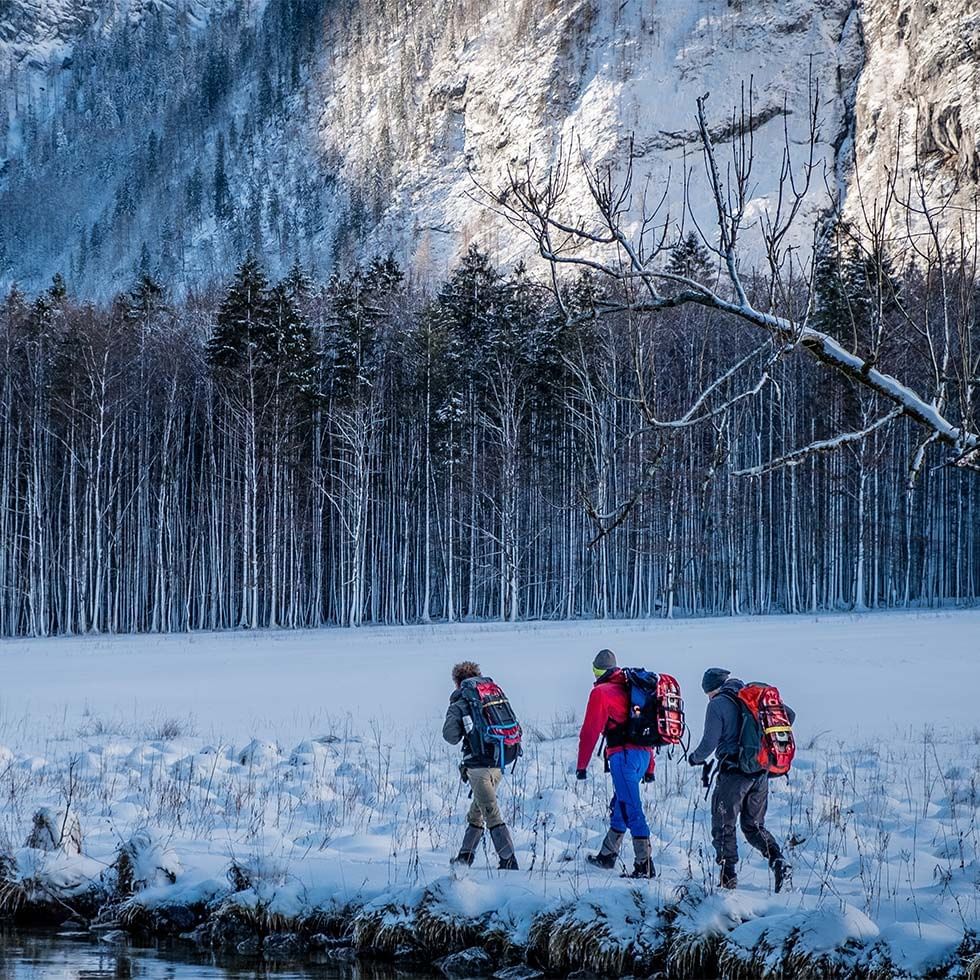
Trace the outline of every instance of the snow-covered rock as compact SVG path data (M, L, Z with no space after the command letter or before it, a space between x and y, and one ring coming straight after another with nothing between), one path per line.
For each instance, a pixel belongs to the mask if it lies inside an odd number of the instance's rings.
M478 947L472 947L450 955L436 962L436 966L443 975L448 978L458 978L462 980L487 976L493 971L493 962L486 951Z
M236 756L238 763L243 766L254 767L278 761L282 753L278 746L270 742L257 739L253 739Z

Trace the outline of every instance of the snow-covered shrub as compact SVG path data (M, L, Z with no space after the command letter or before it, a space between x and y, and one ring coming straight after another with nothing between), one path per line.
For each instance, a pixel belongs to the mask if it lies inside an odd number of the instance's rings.
M152 838L147 830L135 832L120 848L114 865L116 893L121 896L130 896L150 887L174 883L181 870L179 858L173 848Z
M82 854L82 832L79 818L73 810L59 811L49 807L42 807L35 812L31 831L25 843L28 848L48 852L60 850L67 854Z

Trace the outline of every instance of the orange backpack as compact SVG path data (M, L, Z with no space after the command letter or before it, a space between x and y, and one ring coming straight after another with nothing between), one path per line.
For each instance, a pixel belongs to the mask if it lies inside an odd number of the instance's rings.
M743 772L749 775L766 772L774 776L786 775L790 770L795 754L796 746L788 711L776 687L760 682L751 682L732 695L742 709L742 723L740 733L737 766Z

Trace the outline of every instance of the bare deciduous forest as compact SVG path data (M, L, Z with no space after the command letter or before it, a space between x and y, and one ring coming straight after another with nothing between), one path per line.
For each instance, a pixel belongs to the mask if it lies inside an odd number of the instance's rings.
M395 263L382 259L318 285L296 267L281 284L268 283L259 261L249 255L223 294L170 306L164 287L145 272L131 292L105 308L76 303L60 281L34 299L13 291L3 304L0 378L0 625L2 635L414 622L483 618L606 617L754 613L974 601L980 586L980 480L904 418L883 412L875 395L797 352L775 357L746 324L698 305L645 313L615 306L600 277L582 274L561 288L561 304L520 270L505 276L474 246L448 280L432 292L407 281ZM912 386L929 387L932 362L914 326L946 304L966 339L975 337L976 293L970 268L960 265L938 277L842 246L820 262L813 319L864 346L873 335L889 338L880 356ZM669 249L669 269L695 280L712 277L712 256L690 237ZM733 361L764 378L744 390L744 373L726 374ZM970 355L954 342L949 365ZM701 424L659 424L655 416ZM839 436L868 429L859 441Z

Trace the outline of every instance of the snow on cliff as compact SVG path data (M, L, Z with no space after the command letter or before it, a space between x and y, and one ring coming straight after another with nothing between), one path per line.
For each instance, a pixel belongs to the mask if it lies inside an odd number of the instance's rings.
M478 185L499 191L510 168L532 156L541 167L553 162L561 144L593 162L622 162L631 135L639 152L634 196L658 201L670 176L669 214L676 227L684 220L683 171L694 170L695 216L710 223L694 118L696 98L709 91L709 124L720 144L729 138L731 114L751 80L757 119L751 217L765 211L777 188L786 132L800 161L804 156L808 101L816 85L820 106L818 168L797 235L805 241L833 191L847 195L851 216L858 214L858 187L866 200L881 195L892 160L924 162L933 199L952 193L956 205L968 204L976 190L980 70L973 40L980 29L980 14L972 1L878 0L626 0L433 0L380 4L359 0L333 0L319 4L311 70L295 72L276 126L247 126L262 83L231 56L231 93L212 119L203 153L172 153L148 190L124 175L105 181L105 201L138 192L136 206L147 212L121 234L99 221L120 259L112 270L90 262L85 277L128 276L145 240L151 254L179 254L174 274L199 279L221 275L239 252L242 221L215 228L209 215L173 214L166 237L158 207L202 165L207 180L223 112L232 179L256 185L241 192L241 216L261 189L279 196L257 207L297 210L292 188L309 179L318 182L317 218L295 221L298 242L280 230L266 230L265 250L271 264L314 255L318 266L387 250L420 271L439 275L474 238L504 263L532 251L516 230L488 210ZM0 64L10 75L6 120L8 166L24 158L24 198L0 201L12 211L43 192L44 173L79 201L79 215L47 218L43 238L21 230L0 271L0 286L18 277L28 286L61 267L83 285L78 243L103 205L92 206L76 159L65 167L42 153L26 160L24 106L51 126L33 139L72 160L65 120L107 100L92 84L70 99L71 46L79 37L119 40L118 30L145 23L202 31L214 53L243 51L242 23L266 33L262 0L243 5L224 0L10 0L0 6ZM198 79L172 95L199 104ZM570 187L573 209L586 201L580 175ZM132 150L121 133L111 132L120 161ZM0 195L3 191L3 146L0 142Z
M686 164L703 176L695 119L697 96L709 92L709 125L721 141L730 130L731 112L751 83L759 125L755 133L755 211L761 210L777 188L786 128L802 162L812 86L817 86L822 110L818 159L833 180L837 148L846 138L849 103L862 62L860 32L851 0L834 0L816 5L804 0L783 0L600 4L590 0L518 4L497 0L477 7L475 16L456 15L457 4L436 4L429 15L420 14L421 38L394 34L385 23L361 24L360 43L327 65L323 78L324 110L318 125L324 148L354 187L363 175L379 171L392 190L373 238L379 245L397 240L406 254L423 263L435 257L439 266L476 237L492 245L502 260L512 260L529 247L504 220L487 214L477 183L495 191L505 184L507 167L520 167L530 154L541 166L552 163L561 144L595 163L624 161L631 135L639 157L635 182L637 203L646 187L651 201L659 200L670 178L669 212L676 224L683 220L683 174ZM810 217L827 204L822 175L810 206ZM575 201L585 202L586 191L580 172L570 188ZM697 216L710 224L710 204L698 193ZM347 27L336 26L333 46Z

